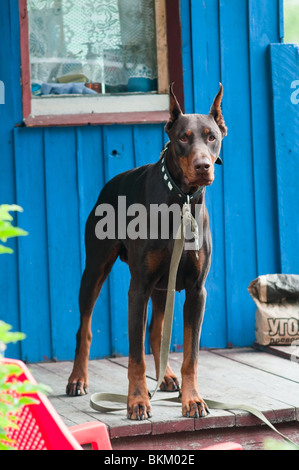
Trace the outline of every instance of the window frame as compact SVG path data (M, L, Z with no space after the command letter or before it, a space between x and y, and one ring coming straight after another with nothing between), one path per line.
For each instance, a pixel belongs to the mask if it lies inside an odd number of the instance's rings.
M19 0L20 37L21 59L21 74L23 121L21 125L31 127L64 126L108 124L162 123L168 120L168 83L175 82L176 93L183 109L183 79L181 29L180 16L180 0L155 0L156 17L161 19L156 21L157 37L158 75L158 95L145 94L140 96L148 107L147 110L137 111L107 112L100 113L96 112L69 113L59 114L55 113L34 115L33 99L31 93L30 66L29 41L29 28L27 4L27 0ZM160 94L164 109L160 110L151 109L149 96L156 99ZM115 99L123 100L122 105L126 110L126 103L133 95L111 95ZM84 97L54 97L42 99L49 100L75 100L84 100ZM103 95L99 97L87 97L88 100L97 100L106 99ZM163 18L164 25L160 22ZM169 72L165 74L165 68Z

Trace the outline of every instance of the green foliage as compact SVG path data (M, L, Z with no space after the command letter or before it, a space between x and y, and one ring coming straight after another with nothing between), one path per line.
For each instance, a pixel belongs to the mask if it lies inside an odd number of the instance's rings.
M25 339L26 335L24 333L18 332L11 332L10 330L12 329L11 325L9 325L0 320L0 355L3 350L6 349L6 345L10 343L15 343L24 339ZM3 348L2 350L1 345L1 343Z
M19 381L18 378L22 373L22 369L17 365L13 364L5 364L3 360L3 355L8 343L15 343L24 339L26 335L20 332L11 332L12 326L7 324L0 320L0 450L7 450L14 449L14 442L7 437L7 429L18 429L18 420L17 415L23 406L32 405L39 403L31 395L37 392L46 393L50 391L50 388L42 384L36 385L28 381ZM4 204L0 206L0 240L5 243L8 238L27 235L27 232L11 224L13 218L10 214L11 210L20 212L24 211L20 206ZM5 253L13 253L13 249L0 244L0 254Z
M18 365L12 364L5 364L3 361L3 353L8 343L16 342L25 338L23 333L10 331L12 327L4 322L0 321L0 450L10 450L14 449L14 442L7 437L7 428L18 429L18 423L17 414L23 406L36 404L39 402L29 395L37 392L46 393L50 391L50 388L41 384L33 384L28 381L18 381L18 377L22 374L22 370Z
M285 36L284 41L287 43L299 43L299 4L298 0L284 0L284 18Z
M23 210L19 205L13 205L4 204L0 206L0 241L6 243L7 239L13 237L24 236L28 234L27 232L20 228L12 225L11 222L13 218L10 214L11 211L15 211L22 212ZM12 249L4 245L0 244L0 254L7 253L11 254L13 251Z
M298 446L292 444L287 442L275 440L276 439L272 439L268 438L264 443L264 449L267 450L273 451L274 450L281 451L297 450L299 449Z

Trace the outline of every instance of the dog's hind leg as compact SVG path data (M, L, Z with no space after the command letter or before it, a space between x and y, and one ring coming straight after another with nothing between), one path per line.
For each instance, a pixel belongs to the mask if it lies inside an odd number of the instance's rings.
M117 244L112 248L105 245L109 242L102 241L99 246L100 250L95 251L92 256L87 256L86 267L81 280L79 297L80 319L80 325L76 337L76 346L75 359L73 369L68 381L66 392L69 396L85 395L88 391L88 364L89 352L92 338L91 327L91 321L93 309L102 287L118 256L121 248L121 244Z

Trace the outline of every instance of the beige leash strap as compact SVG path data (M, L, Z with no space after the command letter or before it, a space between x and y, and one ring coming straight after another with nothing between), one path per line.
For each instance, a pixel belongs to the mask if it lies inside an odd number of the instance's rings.
M177 273L178 269L184 246L183 224L181 224L177 233L174 245L170 266L166 301L161 343L160 354L160 360L159 375L155 390L151 394L151 400L160 386L164 378L167 366L171 340L173 317Z
M276 429L274 425L268 420L262 412L253 407L246 405L231 403L226 403L204 399L209 409L217 409L230 411L235 410L242 410L255 416L276 433L288 443L295 450L299 450L299 446L286 436ZM95 410L104 413L116 411L122 411L127 409L127 396L123 395L107 393L96 393L91 396L90 405ZM180 401L178 396L174 397L156 398L151 399L152 402L159 401L163 401L179 403ZM113 406L109 407L102 404L104 402L113 403ZM120 407L115 405L117 403L125 405Z
M268 420L262 412L253 407L246 405L229 403L225 403L209 400L205 400L208 407L212 409L231 410L235 409L236 410L241 410L251 414L255 416L279 435L287 442L298 450L299 450L299 446L287 437L277 430L273 424Z

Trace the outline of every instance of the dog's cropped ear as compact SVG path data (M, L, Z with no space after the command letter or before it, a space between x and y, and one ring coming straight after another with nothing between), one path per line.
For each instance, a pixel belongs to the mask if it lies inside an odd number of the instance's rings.
M171 83L169 87L170 105L170 110L169 108L170 115L169 120L166 125L165 127L165 131L168 132L171 128L180 115L183 114L181 108L173 91L173 83Z
M210 115L213 117L221 131L223 136L224 138L227 134L227 128L222 114L221 105L222 100L223 96L223 87L221 83L219 84L220 86L219 91L214 100L214 101L210 110Z

